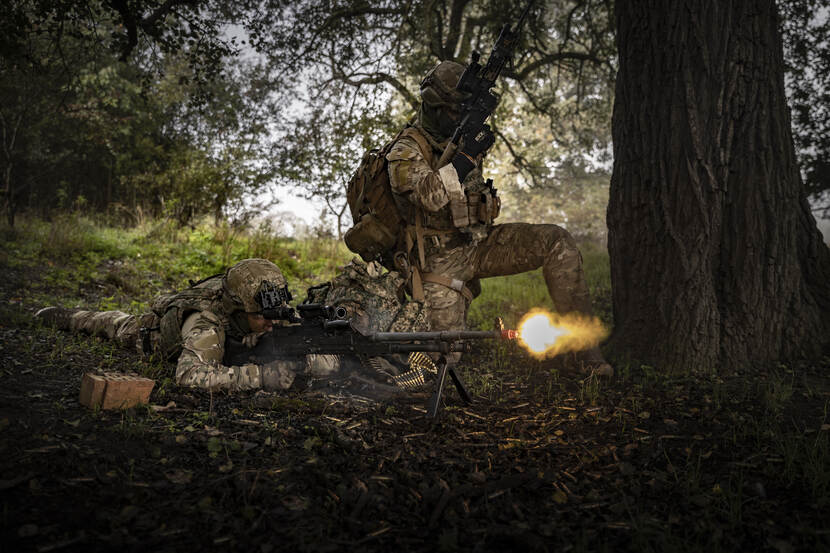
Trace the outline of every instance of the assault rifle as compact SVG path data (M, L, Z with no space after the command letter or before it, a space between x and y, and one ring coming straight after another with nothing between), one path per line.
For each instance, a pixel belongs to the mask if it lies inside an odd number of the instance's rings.
M371 357L414 352L436 352L440 354L436 365L438 373L435 389L427 405L428 416L435 418L438 412L447 374L449 374L463 401L470 404L472 398L453 367L448 366L446 354L453 352L472 352L474 341L485 339L517 339L517 331L499 328L491 331L376 332L363 333L356 329L348 318L346 309L311 303L297 305L296 312L290 307L264 314L268 319L272 315L295 324L278 327L260 339L255 347L248 348L239 342L228 340L225 357L225 364L267 363L276 359L297 358L310 354L352 355Z
M460 121L438 165L440 167L447 163L454 154L462 136L466 134L478 134L485 126L485 122L498 105L499 98L490 90L495 84L503 69L512 58L519 37L519 33L533 2L530 0L521 15L513 31L508 22L503 26L484 67L479 63L480 53L476 51L472 52L471 61L462 74L455 88L469 95L461 104Z

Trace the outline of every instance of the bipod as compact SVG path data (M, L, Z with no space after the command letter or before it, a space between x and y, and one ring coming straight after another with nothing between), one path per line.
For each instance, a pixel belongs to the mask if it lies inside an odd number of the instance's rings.
M438 361L438 371L436 384L434 392L427 404L427 413L430 418L436 418L439 410L447 374L448 372L463 402L468 405L472 403L472 398L465 386L453 367L448 366L448 362L445 355L441 355Z

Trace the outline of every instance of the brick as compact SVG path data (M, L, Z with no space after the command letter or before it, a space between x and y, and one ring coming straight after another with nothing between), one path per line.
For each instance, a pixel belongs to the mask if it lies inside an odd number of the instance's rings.
M82 404L89 408L114 409L122 409L148 403L150 394L154 386L155 382L151 379L126 374L108 373L101 374L85 373L82 378L79 399Z

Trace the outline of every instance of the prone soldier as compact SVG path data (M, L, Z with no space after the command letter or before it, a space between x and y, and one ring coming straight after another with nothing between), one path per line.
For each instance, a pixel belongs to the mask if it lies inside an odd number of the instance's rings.
M292 299L284 276L276 265L264 259L247 259L239 262L225 272L192 284L190 288L158 297L151 304L151 312L136 316L119 311L99 312L46 306L34 315L46 324L62 329L90 334L111 340L128 349L135 349L144 356L159 354L165 359L176 360L175 381L181 386L230 391L257 389L276 391L291 388L297 379L345 379L357 370L364 376L362 388L391 394L397 389L384 385L401 370L383 358L372 358L368 364L372 370L367 373L363 363L338 355L309 354L302 357L282 357L260 364L249 362L247 355L231 354L231 341L253 349L262 336L290 323L282 316L294 312L289 303ZM427 329L423 305L403 301L404 280L396 273L381 273L356 258L344 267L332 281L309 289L309 301L336 305L346 310L352 325L360 331L413 331Z
M277 362L264 366L248 363L236 366L223 364L226 339L236 339L252 347L260 337L282 322L263 317L259 296L262 289L275 291L285 307L291 299L285 278L277 266L265 259L246 259L234 265L224 273L207 278L182 291L157 297L151 304L151 312L136 317L116 310L102 312L54 307L43 308L34 315L45 323L66 330L91 334L112 340L124 347L137 350L145 356L155 353L177 362L175 376L176 384L206 389L234 391L253 389L280 390L290 388L298 372L296 362ZM331 356L308 356L304 370L311 368L319 374L336 370L336 359Z

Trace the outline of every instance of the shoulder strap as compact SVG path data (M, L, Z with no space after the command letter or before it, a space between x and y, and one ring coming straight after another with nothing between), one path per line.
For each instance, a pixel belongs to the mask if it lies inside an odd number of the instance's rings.
M224 275L224 273L217 273L219 274L212 275L208 277L206 277L198 281L194 281L193 279L188 280L190 288L191 287L195 287L211 279Z
M424 136L414 127L406 127L400 134L400 136L408 137L416 141L421 152L428 164L432 167L434 160L433 150L432 147Z

